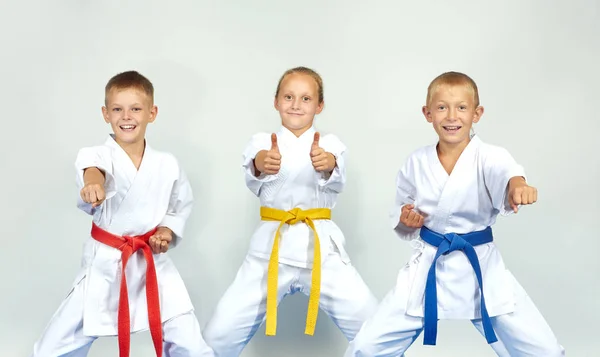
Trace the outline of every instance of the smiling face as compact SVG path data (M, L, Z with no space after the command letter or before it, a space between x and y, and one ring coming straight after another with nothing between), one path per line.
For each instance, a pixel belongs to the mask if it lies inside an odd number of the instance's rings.
M144 142L145 134L147 125L155 120L157 113L157 108L150 97L141 90L134 88L119 89L115 88L108 91L106 98L106 104L102 109L103 115L106 122L110 124L115 135L116 142L121 145L125 144L130 145Z
M479 106L475 99L474 90L466 84L440 84L435 87L429 97L428 104L422 108L423 113L427 121L433 124L434 129L439 137L439 142L441 146L450 147L466 147L470 140L470 132L473 123L477 123L483 113L483 107Z
M279 89L274 101L274 105L280 115L282 121L282 125L297 136L301 135L312 126L315 115L322 111L324 104L320 97L319 90L319 85L313 77L307 74L299 73L292 73L285 76L279 85Z

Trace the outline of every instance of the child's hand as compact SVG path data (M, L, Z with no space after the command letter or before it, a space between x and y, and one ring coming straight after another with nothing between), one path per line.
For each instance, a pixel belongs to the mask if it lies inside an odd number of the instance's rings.
M81 197L84 202L92 204L92 207L96 207L102 204L105 199L105 193L103 185L96 183L88 183L81 189L80 194Z
M402 207L401 211L400 222L407 227L412 228L421 228L424 223L424 217L418 213L414 211L414 205L408 204Z
M172 241L172 237L173 233L169 228L165 227L159 227L154 235L149 238L149 244L154 254L164 253L168 250L170 242Z
M319 145L320 134L317 131L314 136L314 140L311 149L311 153L310 153L313 166L317 172L332 172L336 165L336 160L333 154L324 151Z
M258 153L254 161L256 169L261 173L269 175L273 175L278 173L280 169L281 160L281 156L278 147L276 134L273 133L271 136L271 140L272 144L270 150L266 151L264 150Z
M535 203L537 200L537 189L533 187L528 185L523 177L514 177L509 180L508 189L508 200L509 204L515 213L519 212L518 211L518 205L526 205Z

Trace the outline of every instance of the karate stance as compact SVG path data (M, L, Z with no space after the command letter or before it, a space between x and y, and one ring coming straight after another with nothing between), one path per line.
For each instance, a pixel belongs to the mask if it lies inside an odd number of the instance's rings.
M365 324L346 352L346 356L393 357L401 356L424 330L424 345L436 345L438 319L469 319L484 336L498 356L521 356L552 357L564 355L564 350L526 292L506 268L500 254L493 241L492 227L498 214L518 213L519 206L533 204L537 199L537 189L528 185L524 170L505 149L485 143L476 135L471 134L471 124L479 122L484 110L480 105L477 86L471 78L461 73L449 72L434 79L428 89L426 104L422 110L427 121L432 124L439 137L438 143L415 150L398 173L396 199L391 215L392 226L401 239L412 241L416 249L406 266L400 270L395 288L385 297L375 314ZM546 239L540 236L529 239Z
M205 330L206 341L219 357L237 357L266 318L266 335L276 335L277 305L285 296L300 292L309 296L309 300L305 334L313 335L319 306L330 316L348 340L352 340L366 318L372 315L377 305L376 299L351 263L344 247L345 237L339 228L331 219L331 211L335 205L337 196L343 189L346 179L344 156L346 148L338 138L331 134L321 136L313 126L314 117L322 111L324 105L322 79L315 71L304 67L290 69L281 77L275 96L274 104L281 117L282 127L277 133L259 133L253 136L243 155L243 165L247 187L260 199L261 220L251 240L249 251L234 281L223 296Z
M166 252L181 243L187 218L190 214L193 202L191 186L174 155L152 149L145 139L146 126L156 120L157 108L154 104L154 89L150 81L139 73L131 71L116 75L107 84L105 90L105 105L102 109L105 121L111 125L113 132L103 145L83 148L79 151L75 164L80 200L77 206L92 217L91 232L85 243L81 268L71 290L54 315L41 337L34 345L33 357L86 356L93 342L100 336L118 336L120 357L129 357L130 333L149 329L157 356L178 357L213 356L212 350L205 344L186 288L175 266Z

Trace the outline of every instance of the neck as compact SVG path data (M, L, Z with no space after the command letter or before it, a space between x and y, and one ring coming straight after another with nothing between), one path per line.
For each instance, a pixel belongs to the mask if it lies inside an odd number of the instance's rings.
M457 161L460 156L470 141L470 138L460 143L452 144L441 141L438 142L437 149L438 156Z
M117 144L126 152L129 157L133 162L138 169L140 164L145 150L145 139L140 140L133 143L120 142L122 141L116 139Z
M313 126L311 125L310 125L306 127L298 129L293 129L283 125L283 126L291 132L297 137L299 137L307 131Z

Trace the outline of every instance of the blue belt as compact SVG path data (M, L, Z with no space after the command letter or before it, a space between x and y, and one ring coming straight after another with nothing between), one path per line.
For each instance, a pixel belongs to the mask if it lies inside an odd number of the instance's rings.
M438 248L437 252L428 273L425 290L424 319L424 345L436 345L438 313L437 308L436 265L437 260L441 255L445 255L455 251L463 251L471 264L477 277L481 294L481 314L483 327L486 339L489 344L498 341L493 329L489 315L486 308L484 297L482 279L482 275L478 257L473 247L479 245L489 243L493 241L492 229L488 226L485 230L462 234L449 233L443 235L432 231L424 226L420 230L420 237L427 243Z

